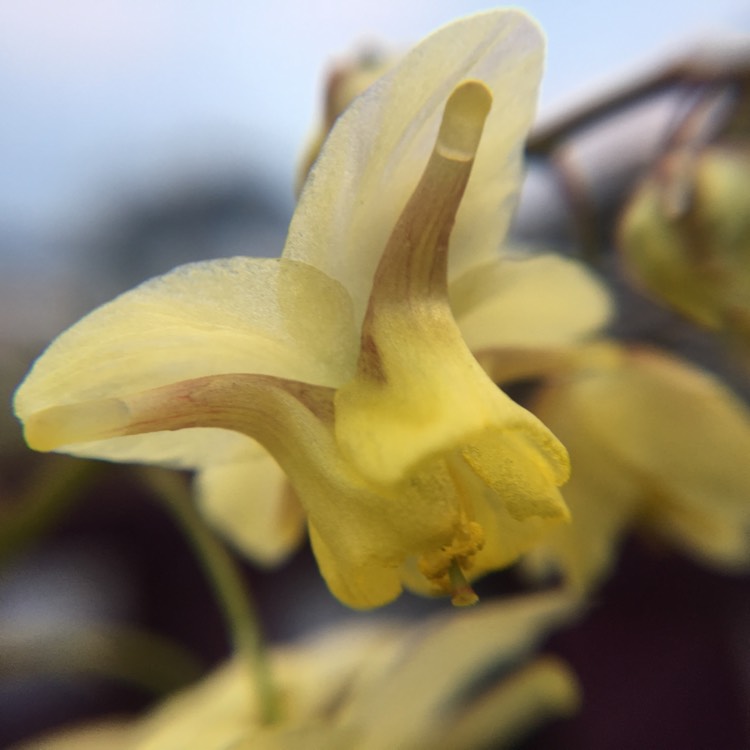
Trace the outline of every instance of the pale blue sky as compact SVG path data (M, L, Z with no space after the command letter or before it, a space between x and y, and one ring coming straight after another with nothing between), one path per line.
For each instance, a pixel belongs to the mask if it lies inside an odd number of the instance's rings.
M0 99L4 104L0 132L0 227L33 225L40 229L77 220L117 199L118 190L130 191L212 165L237 164L275 178L282 190L291 182L294 162L318 105L320 84L327 60L351 48L356 40L383 39L399 44L415 40L452 18L491 6L466 0L311 0L265 0L257 3L246 0L24 0L0 0ZM538 19L548 34L548 68L542 92L541 112L590 85L714 30L750 30L750 9L746 0L631 0L627 3L537 0L519 4Z

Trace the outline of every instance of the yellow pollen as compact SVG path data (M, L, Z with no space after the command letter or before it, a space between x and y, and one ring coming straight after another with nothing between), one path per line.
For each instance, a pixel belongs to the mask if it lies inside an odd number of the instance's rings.
M484 534L480 525L472 521L461 523L450 543L422 554L418 561L420 571L430 582L436 594L451 594L453 605L464 606L476 603L478 599L463 573L473 568L473 557L484 547Z

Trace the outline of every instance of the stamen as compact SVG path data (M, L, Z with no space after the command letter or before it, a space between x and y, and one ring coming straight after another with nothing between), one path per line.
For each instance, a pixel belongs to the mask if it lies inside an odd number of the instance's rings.
M469 520L456 529L453 539L447 544L424 553L419 557L418 564L420 571L430 583L436 594L451 595L454 606L468 606L477 602L478 598L465 577L464 570L472 569L475 555L484 547L484 532L479 524Z
M473 589L466 578L457 561L454 559L451 563L448 573L449 574L451 589L451 603L455 606L461 607L474 605L479 601L479 597Z

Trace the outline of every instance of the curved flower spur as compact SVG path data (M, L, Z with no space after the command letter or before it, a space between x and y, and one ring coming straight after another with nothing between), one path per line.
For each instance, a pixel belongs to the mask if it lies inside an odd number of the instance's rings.
M188 265L146 283L98 309L61 335L42 355L16 393L15 405L30 447L114 460L146 462L210 471L216 466L242 464L259 442L282 467L306 516L314 552L329 588L343 603L360 608L379 606L397 597L404 581L418 591L450 594L457 605L477 600L467 580L512 562L569 513L557 488L568 478L568 454L542 423L496 388L471 354L448 301L449 281L494 268L519 181L522 144L533 115L543 53L541 32L522 12L492 11L454 22L426 39L340 116L305 184L281 259L236 258ZM606 303L591 281L573 273L574 281L594 302L577 320L567 320L549 335L563 339L600 323Z

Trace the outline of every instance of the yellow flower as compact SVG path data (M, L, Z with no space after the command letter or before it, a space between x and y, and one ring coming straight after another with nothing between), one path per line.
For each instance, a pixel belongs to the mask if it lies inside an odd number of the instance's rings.
M612 567L621 538L634 528L674 545L704 563L726 571L747 570L750 559L750 411L740 399L708 373L673 356L647 349L630 349L604 342L560 355L531 408L561 437L570 453L573 471L564 493L575 522L551 531L538 548L529 553L528 563L536 566L554 563L564 570L569 581L579 588L589 588Z
M332 592L347 605L364 608L382 605L399 595L404 577L416 589L452 594L456 604L475 600L465 579L508 564L569 513L557 488L568 476L567 452L543 424L497 389L469 351L510 336L560 343L595 329L609 313L606 295L576 266L546 257L518 264L522 288L535 268L541 278L537 298L524 297L516 322L496 322L514 297L513 264L496 256L519 181L522 142L532 118L542 56L541 34L522 12L494 10L455 22L427 38L341 115L305 184L281 259L238 258L189 265L147 283L94 312L59 337L40 358L16 393L15 404L30 447L117 460L149 462L198 469L205 506L234 508L247 503L245 527L252 525L260 498L240 489L254 466L268 465L257 444L274 457L294 488L280 511L281 477L270 468L261 481L271 500L256 512L273 543L259 542L260 554L271 560L296 540L301 504L321 571ZM569 292L577 309L569 311L559 296ZM227 525L236 527L238 515L230 510Z
M570 606L558 596L543 595L502 603L489 603L480 609L445 615L414 625L387 623L341 626L302 643L275 649L271 654L273 671L282 697L282 716L278 724L262 726L259 716L259 703L245 664L236 659L136 721L110 721L54 734L23 746L23 750L110 748L118 750L288 750L308 748L382 750L407 747L416 750L468 750L501 744L505 747L546 720L576 711L580 699L577 684L567 665L552 656L529 657L544 634L570 612ZM483 690L472 690L482 681Z

